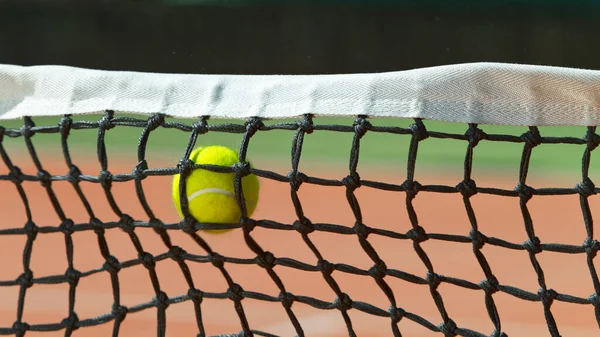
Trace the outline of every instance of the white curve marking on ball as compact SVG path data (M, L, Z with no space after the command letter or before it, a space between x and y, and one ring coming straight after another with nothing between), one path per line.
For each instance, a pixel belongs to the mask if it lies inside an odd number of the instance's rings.
M188 196L188 202L190 202L195 198L203 194L210 193L215 193L227 195L231 197L235 198L235 194L223 189L217 188L206 188L197 191ZM252 203L252 204L256 203L255 201L247 200L245 201L248 203Z

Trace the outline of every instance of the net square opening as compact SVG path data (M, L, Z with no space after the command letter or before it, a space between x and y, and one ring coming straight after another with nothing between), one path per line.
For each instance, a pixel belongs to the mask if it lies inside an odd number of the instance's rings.
M552 187L571 188L581 181L582 171L582 160L586 146L578 144L563 144L543 143L532 150L527 180L528 184L535 187ZM564 137L581 138L585 135L585 128L551 127L539 128L540 134L544 137L554 137L559 138L562 142Z
M35 284L27 290L24 306L22 321L32 325L37 324L60 323L64 318L68 317L69 285L65 283L61 284ZM14 306L14 317L16 320L16 305Z
M460 327L467 327L472 330L478 331L484 333L493 331L494 327L493 323L490 318L486 306L485 294L483 290L475 290L466 288L453 284L442 282L438 288L438 291L442 298L444 306L450 318Z
M412 202L416 213L419 225L424 228L427 233L438 233L460 235L468 235L471 228L463 198L460 194L456 193L449 194L428 192L421 192Z
M403 239L396 238L378 234L370 234L367 240L372 245L379 256L385 263L387 268L399 270L423 277L427 272L427 270L423 264L423 263L415 251L413 241L407 238ZM368 269L373 265L373 261L368 261L372 264L366 267Z
M397 302L397 306L409 313L420 316L422 318L437 326L442 322L441 316L436 306L428 284L418 284L403 280L391 277L389 278L385 278L393 291ZM400 321L399 326L404 334L402 328L409 329L409 331L425 331L417 328L413 324L409 324L403 321L411 321L406 317Z
M392 191L388 191L362 186L354 192L359 204L364 224L371 228L381 229L391 231L398 233L405 233L412 228L408 217L405 205L406 201L406 195L404 192ZM346 213L350 213L349 209Z
M433 240L431 239L421 244L421 245L431 262L436 273L445 276L468 281L476 284L485 278L484 274L473 252L472 243L462 243L439 240Z
M140 264L132 266L124 267L119 271L119 285L120 287L122 304L129 307L152 301L155 296L156 296L152 284L149 271L145 267ZM158 275L159 282L160 284L161 279L160 275ZM176 294L166 294L171 297ZM121 264L126 261L120 260Z
M585 253L575 254L569 254L558 252L548 251L544 251L536 256L543 271L547 287L552 289L562 294L580 297L581 298L587 298L594 293L592 277L586 261L587 257ZM593 311L591 306L588 311Z
M587 236L583 215L578 195L554 195L552 196L535 196L529 201L527 205L532 218L535 233L543 243L552 243L576 245L582 245Z
M77 313L80 320L95 317L112 312L112 306L114 302L112 286L110 274L104 270L81 278L77 286L75 306L74 311ZM144 298L135 304L143 303L146 299ZM104 327L106 325L101 325L96 328ZM125 305L122 298L121 305ZM112 323L108 323L107 325L112 327ZM122 289L120 295L124 295ZM68 293L65 290L66 299ZM129 299L128 303L133 302Z
M60 232L58 233L42 233L38 234L33 244L31 255L30 269L32 270L35 278L47 276L62 275L67 271L68 263L66 249L65 236ZM17 259L17 255L12 252L13 259Z
M519 288L529 292L536 293L540 287L538 283L538 278L530 260L528 252L524 250L518 250L486 244L481 250L487 261L493 274L497 279L500 285L504 285ZM541 268L544 269L544 264Z
M525 127L511 127L496 125L479 125L478 127L488 135L488 139L481 140L473 151L472 179L476 181L478 187L483 187L507 189L512 190L517 184L519 177L519 167L521 160L523 149L523 143L517 142L510 142L508 137L519 137L529 130Z
M288 293L292 293L296 296L305 296L323 301L330 302L336 297L335 293L329 285L320 271L308 271L286 266L277 266L275 269L285 287ZM344 275L338 272L334 272L332 276L337 283L338 278L344 279ZM292 308L296 308L301 302L294 302Z
M520 206L518 197L508 197L479 193L470 199L478 225L479 231L488 237L492 237L508 241L513 243L520 244L528 239Z
M349 130L336 131L332 130L334 124L351 127L353 122L352 118L336 118L320 117L313 120L316 129L310 134L305 135L303 145L302 155L300 163L299 170L306 175L326 179L333 179L340 180L349 174L349 162L354 132ZM290 136L290 140L288 144L292 144Z

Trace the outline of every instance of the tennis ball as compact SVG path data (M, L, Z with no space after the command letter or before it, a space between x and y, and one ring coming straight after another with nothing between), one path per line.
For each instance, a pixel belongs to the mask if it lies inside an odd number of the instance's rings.
M200 223L238 223L241 217L241 211L236 199L234 185L235 173L224 173L211 171L204 169L196 169L191 172L186 181L186 190L189 213ZM215 146L200 147L191 152L189 159L197 164L202 164L224 166L231 166L238 163L238 154L228 147L215 145ZM257 177L251 174L242 178L242 187L246 205L247 215L251 216L257 205L259 189L259 182ZM173 179L172 188L173 202L180 216L184 217L181 209L179 189L180 175L176 174ZM223 230L206 230L212 233L221 233L229 231L227 228Z

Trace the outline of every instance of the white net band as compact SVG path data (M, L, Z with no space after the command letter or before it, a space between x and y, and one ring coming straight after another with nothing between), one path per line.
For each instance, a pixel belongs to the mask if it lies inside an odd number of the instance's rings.
M26 67L0 64L0 119L12 119L27 116L42 116L95 113L107 110L144 114L160 112L172 116L187 118L206 116L229 118L245 118L253 116L267 118L285 118L308 114L334 116L355 116L420 118L467 123L522 125L600 125L600 71L553 67L494 63L471 63L384 73L325 75L216 75L166 74L95 70L61 66L40 66Z

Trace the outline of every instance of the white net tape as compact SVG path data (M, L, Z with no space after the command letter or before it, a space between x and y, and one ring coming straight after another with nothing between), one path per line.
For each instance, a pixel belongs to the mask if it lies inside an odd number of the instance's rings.
M208 116L231 118L245 118L253 116L267 118L281 118L294 117L309 113L317 115L421 118L466 123L522 125L600 125L600 71L553 67L494 63L471 63L384 73L327 75L225 75L167 74L93 70L61 66L40 66L26 67L0 64L0 120L32 116L96 113L107 110L144 114L160 112L168 115L185 118Z

